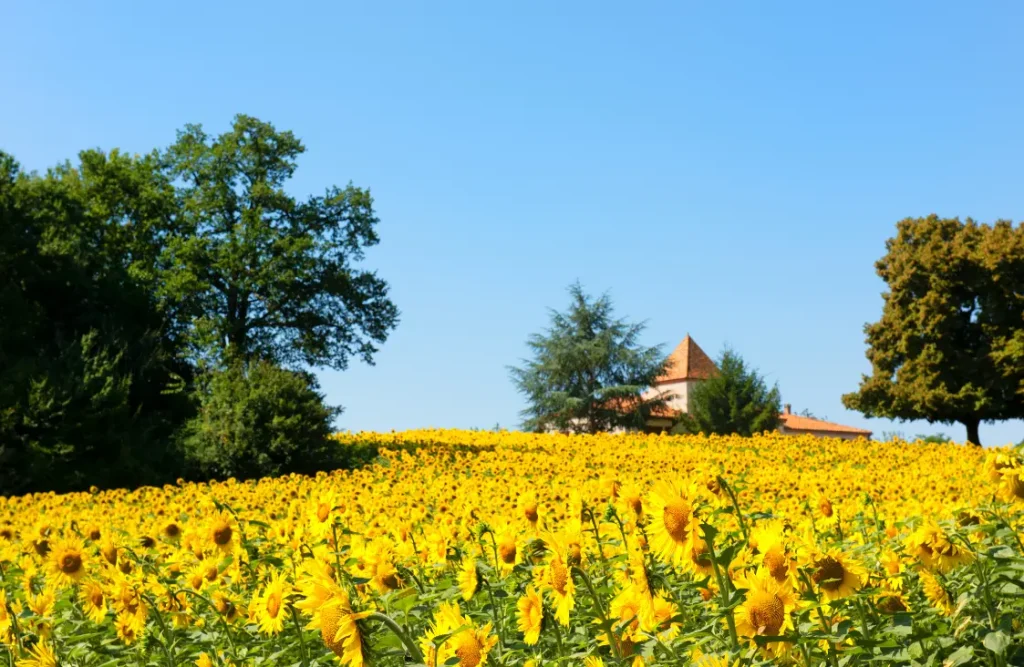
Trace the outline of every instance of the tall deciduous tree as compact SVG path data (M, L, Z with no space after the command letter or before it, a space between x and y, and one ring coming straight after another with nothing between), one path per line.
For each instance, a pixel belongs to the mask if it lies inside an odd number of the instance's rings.
M554 430L594 433L618 428L642 428L653 409L664 406L666 397L641 398L641 394L665 369L665 358L660 347L643 347L638 341L645 325L614 318L611 299L606 295L593 300L578 283L569 288L571 303L566 312L551 311L551 326L543 333L533 335L528 342L534 356L520 367L509 369L518 390L525 395L529 405L522 413L527 430Z
M780 419L781 397L777 386L769 387L757 371L748 367L740 356L732 350L725 349L717 361L718 372L713 376L696 384L690 389L689 412L681 415L680 420L673 430L677 433L734 434L749 436L778 429Z
M153 294L156 241L174 206L173 192L152 156L136 158L113 152L85 151L78 165L62 164L42 176L23 173L11 157L0 152L0 493L163 482L168 469L170 435L191 413L185 396L167 390L188 378L190 367L181 360L169 319Z
M192 314L190 340L198 354L219 358L223 352L240 359L267 359L279 364L325 366L343 370L353 355L371 364L373 355L397 322L399 312L388 297L388 285L373 272L357 268L366 248L379 242L370 192L350 185L328 189L325 194L299 201L284 190L305 147L293 134L251 117L238 115L231 130L217 137L209 137L199 125L188 125L164 155L167 172L176 179L180 201L179 218L164 255L167 266L163 294Z
M876 263L877 274L887 283L881 320L865 327L872 372L863 378L858 390L843 397L844 404L869 416L946 423L959 422L966 427L968 442L980 444L979 423L1024 417L1024 225L1001 220L989 226L972 220L944 219L934 215L927 217L899 221L896 236L886 242L887 254Z

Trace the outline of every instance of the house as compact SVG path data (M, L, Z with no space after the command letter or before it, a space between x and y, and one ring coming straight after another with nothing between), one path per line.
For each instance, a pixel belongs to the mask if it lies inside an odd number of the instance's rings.
M780 433L791 435L800 435L807 434L822 437L829 437L845 439L855 439L860 437L871 438L872 431L839 424L807 416L792 413L791 406L786 404L780 417Z
M654 385L642 395L645 399L660 395L667 397L665 409L655 410L647 421L645 430L649 432L663 432L671 428L680 414L689 412L693 386L716 375L718 370L716 365L688 334L668 357L665 373L654 381ZM779 433L790 435L810 435L848 439L861 437L870 438L871 431L843 425L793 413L788 403L780 415Z

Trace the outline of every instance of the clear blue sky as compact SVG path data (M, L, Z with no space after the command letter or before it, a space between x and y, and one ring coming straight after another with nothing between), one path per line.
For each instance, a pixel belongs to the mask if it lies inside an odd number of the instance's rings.
M883 431L947 432L963 439L962 428L865 420L839 402L866 370L862 326L880 315L882 284L872 270L899 218L929 214L1024 219L1022 6L1018 3L667 3L262 3L134 2L8 2L0 6L0 142L28 168L41 170L90 146L140 152L171 143L178 128L191 121L222 132L237 112L251 114L295 132L309 147L291 187L300 196L350 181L372 189L381 219L381 242L368 259L390 283L403 320L371 367L356 363L345 373L319 373L329 399L346 407L339 426L352 429L514 426L522 404L505 371L526 353L524 340L546 324L547 308L565 305L565 286L578 278L592 292L610 291L621 314L648 321L647 343L673 346L688 332L712 355L728 343L780 385L785 401L833 420ZM1024 438L1022 422L982 426L982 439L993 444Z

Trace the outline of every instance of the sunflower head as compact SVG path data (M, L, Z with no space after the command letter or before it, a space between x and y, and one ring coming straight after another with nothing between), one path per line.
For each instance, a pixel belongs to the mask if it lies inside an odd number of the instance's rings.
M532 646L538 643L544 617L542 598L534 586L528 586L524 595L517 601L517 624L519 629L523 634L525 643Z
M50 574L58 584L65 585L79 581L86 573L86 554L84 546L79 538L65 538L55 542L53 548L49 554Z
M648 510L651 518L647 529L651 540L651 547L656 555L667 563L683 565L690 554L693 538L697 525L692 497L682 486L665 480L655 485L649 496Z
M830 550L815 555L811 563L811 579L823 596L829 601L847 597L863 586L866 574L862 567L855 561L839 550Z

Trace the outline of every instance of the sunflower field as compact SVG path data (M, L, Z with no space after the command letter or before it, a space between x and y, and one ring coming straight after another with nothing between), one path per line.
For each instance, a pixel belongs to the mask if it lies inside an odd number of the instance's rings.
M375 462L357 470L302 476L0 498L0 666L227 665L509 665L830 665L1024 665L1024 457L1014 449L990 450L951 444L827 440L776 435L710 438L636 434L579 436L467 431L339 434L338 447L375 447Z

